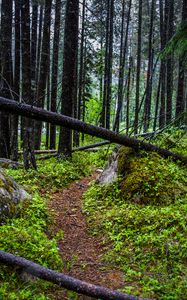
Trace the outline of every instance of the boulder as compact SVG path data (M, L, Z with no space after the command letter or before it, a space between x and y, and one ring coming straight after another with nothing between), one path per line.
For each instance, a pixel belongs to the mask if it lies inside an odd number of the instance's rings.
M12 217L18 213L19 209L19 204L26 200L30 198L29 194L20 186L9 176L0 168L0 224L8 217Z

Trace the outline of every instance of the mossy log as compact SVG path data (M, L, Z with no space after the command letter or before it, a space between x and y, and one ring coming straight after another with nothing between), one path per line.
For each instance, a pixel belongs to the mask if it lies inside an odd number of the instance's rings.
M58 113L50 112L46 110L22 103L19 103L13 100L7 99L0 96L0 110L7 111L13 114L21 115L25 117L30 118L41 121L48 122L52 124L61 126L81 132L94 136L105 139L113 143L121 144L122 145L136 149L141 149L147 151L155 151L160 155L165 158L171 157L175 161L179 160L185 164L187 164L187 157L181 155L159 147L149 143L124 135L120 135L115 132L99 127L92 125L86 123L78 120Z

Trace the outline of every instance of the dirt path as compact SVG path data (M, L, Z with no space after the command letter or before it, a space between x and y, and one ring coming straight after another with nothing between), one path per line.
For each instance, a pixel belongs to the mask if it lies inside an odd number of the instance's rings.
M65 268L63 272L69 275L91 283L115 289L119 288L123 286L123 274L118 270L111 269L102 262L101 258L106 248L101 238L91 236L88 231L85 217L82 212L82 195L87 190L89 183L95 179L98 174L95 173L94 175L84 178L78 182L73 183L61 192L55 193L51 196L51 200L49 203L49 208L54 214L55 221L52 230L54 232L58 232L61 228L64 232L64 238L59 244L60 253L65 264ZM55 299L68 299L61 291L55 291ZM87 299L82 297L78 299Z

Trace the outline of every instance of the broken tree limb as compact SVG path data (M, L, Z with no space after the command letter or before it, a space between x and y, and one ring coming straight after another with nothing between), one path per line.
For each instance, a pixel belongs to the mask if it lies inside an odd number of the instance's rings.
M37 264L24 258L10 254L0 250L0 262L4 264L9 265L20 267L23 271L41 279L51 282L69 290L74 291L81 294L93 297L97 299L99 298L105 300L112 300L116 299L121 300L139 300L143 299L138 297L125 294L120 292L114 291L104 287L98 286L82 281L66 275L62 273L58 273L50 269L48 269Z
M81 132L94 136L105 139L113 143L121 144L122 145L133 148L138 150L139 149L147 151L154 151L161 155L162 157L167 158L171 157L175 161L179 160L185 164L187 164L187 157L181 155L159 147L149 143L124 135L120 135L115 132L99 127L85 123L76 119L60 114L52 112L47 111L43 109L31 106L23 103L19 103L13 100L7 99L0 96L0 110L7 111L13 114L21 115L33 119L42 121L61 126Z
M94 143L96 144L91 144L75 148L72 149L72 152L78 151L82 151L90 149L92 149L103 146L104 145L110 144L110 142L108 141L101 141L103 142ZM57 150L55 149L49 149L45 150L35 150L34 153L37 154L52 154L57 153ZM18 154L21 155L23 154L23 151L19 151Z
M52 150L48 149L49 150L34 150L34 154L50 154L51 153L52 154L57 152L57 150L53 149ZM19 151L18 154L21 155L23 154L23 151Z

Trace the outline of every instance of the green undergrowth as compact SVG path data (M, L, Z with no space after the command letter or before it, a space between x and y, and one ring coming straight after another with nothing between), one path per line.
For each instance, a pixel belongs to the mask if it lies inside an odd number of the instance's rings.
M24 186L29 192L45 190L47 192L54 192L66 186L72 182L81 178L85 176L90 175L95 167L103 167L111 150L108 151L101 148L101 150L97 152L77 152L72 155L72 158L67 160L65 159L52 158L47 160L37 162L37 171L32 169L27 170L21 169L15 169L17 170L9 169L8 174L12 176L16 181L18 183Z
M104 166L108 153L105 149L94 153L81 152L79 153L74 153L72 159L66 160L59 160L54 158L44 161L38 162L38 171L32 170L26 171L22 169L14 170L10 169L6 172L13 177L18 184L22 184L27 191L32 195L32 199L27 202L23 203L19 215L11 219L7 219L5 223L0 228L0 249L18 256L22 256L43 266L58 271L62 271L63 267L63 263L58 252L58 240L63 238L63 232L60 232L55 236L49 239L47 235L48 226L52 220L50 213L47 208L48 195L63 188L73 181L78 180L80 177L91 174L94 168ZM26 299L34 299L41 300L52 299L52 295L48 296L48 290L50 290L51 285L45 281L33 279L21 270L1 265L0 270L0 300L9 299L9 300Z
M125 282L123 291L127 293L155 299L186 299L187 293L187 178L186 167L172 161L161 158L158 154L141 152L137 153L128 148L122 148L119 157L119 178L115 183L104 186L93 184L85 194L84 207L84 211L87 216L89 226L92 234L105 235L110 245L110 246L103 258L109 265L118 266L124 273L124 278ZM186 146L184 140L181 140L181 144ZM181 153L179 147L177 152Z
M50 220L49 218L45 201L36 192L32 198L32 202L24 202L20 215L12 219L8 219L4 225L0 226L0 249L18 256L20 256L40 264L45 267L60 271L63 265L58 252L57 242L60 237L60 233L57 237L53 237L53 239L49 240L46 234L47 227ZM28 275L24 275L23 271L12 267L1 266L0 271L0 299L48 299L42 291L50 285L40 280L31 280ZM22 278L25 276L25 279Z

